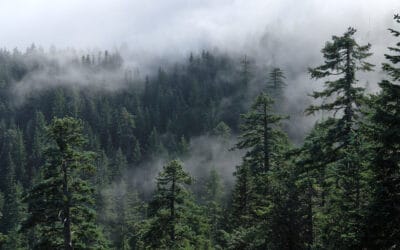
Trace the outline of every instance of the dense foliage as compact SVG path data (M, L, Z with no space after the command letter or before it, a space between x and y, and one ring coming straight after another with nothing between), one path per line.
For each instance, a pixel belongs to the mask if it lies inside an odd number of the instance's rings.
M368 62L370 45L359 45L355 36L356 30L350 27L342 36L333 36L322 49L323 64L308 70L312 79L325 81L323 88L310 94L316 102L305 111L310 115L322 112L323 118L317 121L300 146L294 146L281 124L282 119L290 123L290 118L280 113L285 102L285 71L277 67L264 71L260 70L249 57L238 58L204 51L199 54L190 54L185 62L162 68L154 74L141 78L124 66L123 58L118 52L79 56L69 51L68 56L60 60L60 51L44 52L32 45L26 52L0 50L0 249L17 249L395 249L400 247L400 128L400 41L386 53L382 68L386 78L379 83L379 92L368 94L359 80L359 74L371 74L374 66ZM241 163L234 167L234 184L229 187L217 162L203 168L212 170L197 178L198 170L188 169L185 162L196 146L194 138L203 135L215 138L229 150L243 155ZM150 185L143 184L154 172L159 172ZM234 146L228 144L233 134L237 134ZM390 28L391 33L398 39L400 32ZM395 15L395 21L400 24L400 16ZM162 161L162 168L158 168L157 161Z

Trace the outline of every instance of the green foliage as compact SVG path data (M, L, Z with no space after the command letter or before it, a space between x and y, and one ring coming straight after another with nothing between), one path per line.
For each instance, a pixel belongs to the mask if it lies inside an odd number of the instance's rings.
M164 166L157 179L157 187L152 201L149 206L149 221L148 228L143 237L146 247L153 249L177 249L200 248L208 244L205 235L208 230L207 225L201 214L201 210L194 202L189 191L186 186L192 184L192 179L187 172L184 171L180 162L175 159Z
M256 98L249 112L243 115L242 133L235 148L246 150L242 165L236 168L236 182L233 192L230 235L226 235L226 248L231 249L301 249L303 245L299 240L300 231L298 225L297 212L299 205L297 199L297 188L294 184L295 178L293 167L286 154L291 147L287 137L279 128L279 122L283 117L272 114L271 110L272 100L263 93Z
M95 223L96 215L92 207L94 203L93 196L93 189L87 178L93 173L94 169L92 164L93 158L93 154L82 150L85 141L82 135L82 126L80 121L72 118L55 118L52 122L48 129L48 138L52 141L46 152L46 164L42 167L41 179L30 191L25 200L28 205L28 211L29 215L24 224L24 229L34 228L36 236L35 249L67 249L72 246L78 249L103 249L107 247L100 231Z
M399 45L397 42L396 47L389 47L389 50L395 54L385 56L389 62L383 64L383 69L391 80L385 80L379 83L381 90L377 95L372 97L370 101L371 107L368 121L365 127L365 132L368 136L372 152L374 152L371 163L371 168L374 174L370 184L373 188L372 202L369 208L367 230L365 238L365 245L377 249L393 249L400 245L400 218L398 209L400 205L400 137L399 133L400 129L400 88L399 84L400 76L400 68L395 66L400 62ZM400 34L398 31L390 29L391 33L397 38ZM400 23L400 15L394 17L397 23Z
M265 76L252 58L245 56L241 59L204 51L189 56L187 61L164 68L142 80L123 67L120 53L101 52L98 56L88 54L70 61L68 66L88 74L106 74L121 75L123 90L103 91L93 87L54 85L16 98L21 80L38 73L64 70L57 60L33 46L25 52L0 50L0 249L165 249L396 249L400 244L399 212L400 202L399 154L400 94L399 43L390 48L382 67L387 79L379 83L379 91L366 98L364 89L358 81L358 73L371 71L373 66L368 61L370 45L360 46L355 39L355 29L349 28L342 36L333 36L322 49L324 64L309 70L312 79L325 81L324 88L311 94L317 103L307 109L308 115L323 111L323 119L317 122L302 144L295 148L280 127L282 117L271 112L281 110L285 103L284 92L286 73L277 67L269 71L265 90L274 100L264 93L255 97L252 105L248 107L259 82L265 82ZM228 148L233 136L239 133L236 154L244 154L243 161L236 167L234 183L213 168L209 175L199 176L199 185L191 187L192 178L179 161L174 160L166 164L156 179L156 189L150 198L149 182L155 167L148 163L164 158L182 157L191 161L198 161L194 136L211 135ZM389 29L396 38L400 37L400 31ZM394 20L400 24L400 16L396 15ZM53 117L50 127L45 126Z
M274 98L275 104L275 108L279 110L280 110L281 106L284 102L284 98L283 93L284 89L286 86L285 80L286 78L284 73L280 68L276 67L271 70L268 76L267 84L267 88L266 89L267 93Z
M221 178L219 174L215 168L212 168L205 184L204 198L205 204L205 214L208 220L209 228L209 236L213 245L217 245L219 240L220 234L220 230L222 230L222 226L223 200L224 191L223 189L223 185L221 182Z
M102 192L102 199L105 200L105 204L103 204L101 212L103 216L102 222L108 225L107 231L109 232L113 247L117 249L140 249L142 246L141 237L142 223L144 215L144 207L143 203L139 198L137 192L133 191L133 187L127 184L122 180L119 184L115 184Z
M224 140L228 140L226 139L230 138L232 132L230 128L227 124L222 121L223 122L219 122L215 128L213 129L212 134L223 139Z
M305 149L308 153L313 166L323 168L318 170L322 178L320 185L322 190L321 205L316 208L315 219L315 226L317 233L314 240L317 246L330 249L345 248L359 248L361 244L363 221L363 207L365 203L360 202L368 195L368 191L365 164L362 154L363 150L361 146L363 139L358 130L360 122L360 108L364 99L364 89L357 84L356 72L361 71L371 71L373 66L364 60L372 54L369 53L370 45L361 46L353 39L356 29L350 28L341 37L333 36L331 41L327 42L322 50L324 64L308 71L313 79L328 79L325 83L325 88L319 92L314 92L311 96L317 99L323 98L324 102L318 106L311 105L307 110L310 115L318 111L328 111L334 116L322 122L318 130L324 130L316 140L322 141ZM320 152L315 155L309 154L316 149ZM341 114L340 118L336 118L337 113Z
M245 161L248 162L253 172L267 173L270 169L270 166L273 160L274 155L271 151L277 147L276 143L278 142L279 138L282 134L277 128L277 126L283 117L271 114L271 106L273 102L264 92L257 97L252 106L250 111L242 116L243 122L241 129L242 133L239 137L239 141L236 146L237 149L248 149L248 150L245 156Z

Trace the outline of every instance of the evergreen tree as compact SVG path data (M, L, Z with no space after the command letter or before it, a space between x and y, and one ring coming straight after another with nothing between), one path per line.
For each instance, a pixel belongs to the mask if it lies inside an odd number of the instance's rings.
M123 181L114 184L103 192L103 199L107 200L103 207L104 221L108 227L108 231L110 231L110 236L113 246L117 249L127 250L128 249L139 249L143 246L140 237L140 224L143 219L143 205L138 196L137 192L133 191L131 185L128 185Z
M236 146L237 149L246 149L247 151L244 158L244 161L248 162L253 173L264 174L270 170L273 155L272 151L275 147L275 143L281 135L281 132L275 128L283 117L271 114L271 106L273 102L264 92L257 97L252 106L250 111L242 116L243 122L241 129L242 133L239 137L239 141Z
M273 68L269 74L268 80L267 83L267 91L272 98L274 99L275 107L276 108L280 108L281 106L284 102L283 97L283 90L286 85L285 80L286 78L284 73L280 68L276 67L274 68Z
M45 128L46 124L44 116L42 112L36 110L33 123L33 136L29 161L27 172L27 174L29 178L33 178L34 174L35 176L39 167L39 166L43 165L43 156L45 144L45 134L46 136Z
M400 133L400 68L395 66L400 62L400 43L396 43L396 47L388 47L393 54L384 54L388 62L383 64L383 69L391 79L380 82L381 91L376 96L372 97L371 104L372 111L366 127L366 133L369 137L373 154L371 165L374 174L370 184L373 188L373 198L370 206L365 241L365 246L374 249L396 249L400 244L400 214L399 210L400 204ZM390 28L391 33L396 37L400 37L400 32ZM400 24L400 15L395 15L394 20Z
M218 123L216 127L212 130L212 134L220 138L225 141L229 139L231 135L231 130L229 126L225 123L222 121Z
M214 166L211 170L206 182L205 189L205 195L204 199L205 201L206 213L210 226L210 238L213 244L216 245L218 240L219 235L219 231L221 228L221 223L223 208L222 204L223 194L223 186L221 182L221 178Z
M147 247L154 249L184 249L189 246L194 247L201 247L206 241L204 237L206 230L204 221L198 217L199 210L193 202L189 191L185 186L191 184L192 180L188 173L184 171L180 162L175 159L164 166L157 179L157 188L149 208L149 227L144 236L144 240Z
M85 141L82 135L82 126L80 121L69 117L60 119L55 117L48 129L48 137L53 141L46 153L46 163L43 167L41 181L33 187L26 198L28 205L29 218L24 222L25 228L35 228L37 233L37 241L34 248L39 249L104 249L106 245L100 230L95 224L96 218L96 214L92 207L94 203L93 196L93 190L87 178L93 170L92 162L93 154L90 152L81 151Z
M292 216L296 207L294 206L287 208L289 198L293 197L282 195L280 189L286 188L286 185L292 185L285 180L290 171L288 162L286 162L285 153L289 150L290 146L287 137L279 128L279 122L283 117L272 114L271 110L271 106L273 102L266 94L262 93L257 97L252 106L250 111L242 116L243 120L241 127L242 133L235 148L247 150L243 159L243 165L239 167L236 174L237 180L237 185L234 191L233 212L233 217L240 229L235 229L233 233L234 237L230 247L235 248L285 248L288 241L283 235L287 235L294 234L292 228L287 228L283 223L279 223L280 218L287 216ZM295 192L292 187L285 195L291 195ZM251 189L246 186L252 183L253 187ZM289 209L285 212L281 207ZM245 211L245 213L241 212L237 213L236 211Z
M22 206L20 202L21 196L20 197L21 192L18 192L19 188L16 180L15 171L15 165L13 162L10 154L8 154L6 165L5 185L4 196L4 202L2 212L3 216L0 221L0 225L1 233L5 234L9 234L13 230L17 229L19 225L21 219L22 213L21 215Z
M117 181L121 180L122 176L122 175L127 169L127 160L121 149L119 148L117 151L113 161L113 163L111 167L110 176L112 181Z
M159 156L165 153L165 149L158 132L156 128L154 126L148 138L148 146L147 150L150 154L150 156L155 157Z
M362 177L363 166L360 147L361 139L357 130L359 126L359 112L363 99L363 88L357 85L356 71L371 71L373 65L365 61L372 53L369 53L370 45L361 46L354 40L355 29L349 28L342 37L333 36L331 41L321 50L326 63L313 69L309 69L312 78L317 79L328 78L325 82L325 89L319 92L314 92L311 96L317 99L323 98L329 100L317 106L312 105L306 110L310 115L318 111L328 111L333 113L334 117L328 118L323 125L327 130L327 136L321 139L328 141L330 146L325 156L325 179L327 191L319 227L324 232L316 237L323 237L321 240L323 248L356 248L360 246L362 222L361 217L361 198L365 195L363 191L366 183ZM341 114L340 118L335 118L337 113Z

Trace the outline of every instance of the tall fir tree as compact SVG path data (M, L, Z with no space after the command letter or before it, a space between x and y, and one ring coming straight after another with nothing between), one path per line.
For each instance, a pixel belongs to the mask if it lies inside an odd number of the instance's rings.
M367 232L365 236L365 246L374 249L395 249L400 246L400 148L400 69L397 65L400 61L400 43L398 42L395 47L389 47L391 54L384 54L388 62L383 63L383 70L388 76L390 80L385 80L379 83L381 89L379 93L371 98L371 110L365 131L369 138L373 155L371 163L371 167L373 172L373 177L370 184L373 187L372 200L369 210L367 222ZM392 34L396 37L400 37L400 31L389 29ZM394 20L400 24L400 15L395 15Z
M35 245L35 249L106 249L106 243L99 228L96 224L96 214L94 209L93 190L91 184L87 179L95 169L92 164L93 158L93 153L81 150L85 142L82 133L82 125L81 121L69 117L65 118L54 118L48 129L48 137L51 141L51 145L46 152L46 163L42 168L42 172L41 181L32 188L25 199L28 204L28 211L29 215L24 224L24 228L36 228L37 237L37 241Z
M203 248L208 242L205 236L208 230L206 221L199 215L200 209L195 205L190 193L186 186L192 183L192 178L188 173L184 171L181 162L174 160L164 166L157 179L157 188L152 201L149 206L149 224L148 229L144 236L144 241L147 247L154 249L176 249L199 248Z
M286 88L286 83L285 81L286 77L282 69L278 67L274 67L269 73L266 88L267 93L274 99L274 109L276 110L280 110L282 106L285 102L283 93L285 86Z
M287 137L279 128L279 122L284 118L272 113L271 108L273 101L268 95L262 92L255 100L249 112L242 116L243 122L241 126L242 133L239 137L239 141L236 145L236 148L246 150L242 165L238 167L236 174L237 181L235 189L233 193L233 221L240 228L233 231L233 242L229 243L231 248L268 248L272 246L278 247L284 240L273 236L273 232L282 231L289 233L282 225L273 222L281 215L279 210L273 210L284 202L275 191L276 187L282 184L282 179L278 178L286 166L283 155L289 149L289 145Z
M312 79L326 79L324 90L313 92L311 96L316 99L324 99L321 105L311 105L307 110L308 114L313 114L318 111L327 111L334 115L323 121L323 125L327 130L327 136L321 139L328 141L329 149L326 153L324 165L325 171L326 194L324 205L320 210L322 215L318 224L323 233L316 235L324 248L357 248L361 245L362 217L362 205L361 200L365 190L366 182L362 174L364 165L362 161L360 144L362 139L358 131L360 115L360 108L364 99L364 88L359 87L356 72L367 72L372 70L373 65L365 61L371 54L369 45L360 46L354 38L356 30L350 27L342 36L333 36L331 41L327 42L322 50L325 64L309 70ZM339 113L339 118L335 117Z
M217 170L213 167L210 171L209 175L205 184L205 198L204 196L206 214L210 228L210 239L213 244L217 246L220 235L221 224L223 209L223 198L224 194L223 185L221 181L221 178Z

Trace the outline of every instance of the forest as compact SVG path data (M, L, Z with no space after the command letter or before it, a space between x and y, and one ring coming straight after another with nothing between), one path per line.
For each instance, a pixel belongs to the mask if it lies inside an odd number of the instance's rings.
M125 67L124 55L116 50L82 53L72 49L47 51L33 44L24 51L0 49L0 248L5 250L28 249L285 249L400 249L400 15L394 15L395 28L386 27L397 43L387 45L382 65L374 65L370 62L371 44L357 40L357 29L350 27L314 49L320 50L320 65L308 65L309 84L322 86L311 93L312 103L300 114L317 120L301 141L287 128L295 125L283 108L289 97L285 95L287 71L282 67L260 67L251 56L244 54L237 56L215 50L204 50L187 54L184 61L157 65L151 73L143 75L136 69ZM376 92L370 92L359 76L371 76L383 72Z

